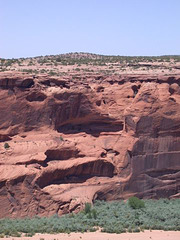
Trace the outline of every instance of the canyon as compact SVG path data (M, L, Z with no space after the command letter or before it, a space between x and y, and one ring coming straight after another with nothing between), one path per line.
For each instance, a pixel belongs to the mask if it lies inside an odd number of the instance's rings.
M127 199L132 196L136 196L140 198L180 198L180 73L161 73L157 74L149 73L124 73L117 75L110 75L90 73L80 73L73 77L69 74L62 76L50 76L46 74L34 74L11 71L0 72L0 210L0 218L9 217L15 218L38 215L42 216L61 215L82 210L86 202L93 202L97 200L104 200L109 201L114 200Z

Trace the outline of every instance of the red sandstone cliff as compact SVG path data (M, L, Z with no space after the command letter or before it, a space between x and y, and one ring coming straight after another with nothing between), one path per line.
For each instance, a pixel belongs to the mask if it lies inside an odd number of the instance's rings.
M0 210L0 217L15 217L24 216L61 214L79 210L85 202L97 199L112 200L126 198L132 195L145 198L178 197L180 189L180 75L159 76L147 75L127 75L115 76L93 75L81 76L71 79L71 77L61 78L53 78L46 75L42 76L34 76L10 73L0 73ZM5 141L9 144L9 148L4 148Z

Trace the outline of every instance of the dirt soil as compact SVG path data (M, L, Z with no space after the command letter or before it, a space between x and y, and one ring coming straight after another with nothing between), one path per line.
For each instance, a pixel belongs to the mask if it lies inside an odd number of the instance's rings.
M22 238L15 237L5 238L7 239L12 240L19 239L17 240L23 239L23 240L27 239L32 240L30 239L39 240L89 240L150 240L179 240L180 238L180 231L164 231L156 230L152 231L146 230L146 231L138 233L131 233L113 234L98 232L81 233L61 234L36 234L35 236L31 237L20 237ZM4 238L0 238L1 239L6 239Z

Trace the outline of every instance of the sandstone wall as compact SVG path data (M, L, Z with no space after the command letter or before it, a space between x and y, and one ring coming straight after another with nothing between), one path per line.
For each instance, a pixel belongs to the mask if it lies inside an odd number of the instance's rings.
M73 80L71 76L64 78L54 78L47 76L34 76L10 73L1 73L0 78L0 209L0 217L24 217L24 216L61 214L81 210L85 202L90 202L99 199L111 200L128 198L133 195L143 198L180 197L180 76L176 75L167 76L139 75L106 76L96 75L79 76ZM9 148L4 148L4 143L9 143Z

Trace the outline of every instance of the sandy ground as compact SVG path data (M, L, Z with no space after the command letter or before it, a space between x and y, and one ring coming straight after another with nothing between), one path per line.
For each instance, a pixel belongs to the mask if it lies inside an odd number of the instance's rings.
M163 231L156 230L152 231L146 231L138 233L132 233L112 234L98 232L88 233L81 233L61 234L36 234L35 236L31 237L23 237L19 238L15 237L7 238L0 238L1 239L6 239L13 240L17 239L22 240L20 239L26 240L24 239L31 240L31 239L38 240L88 240L180 240L180 231Z

